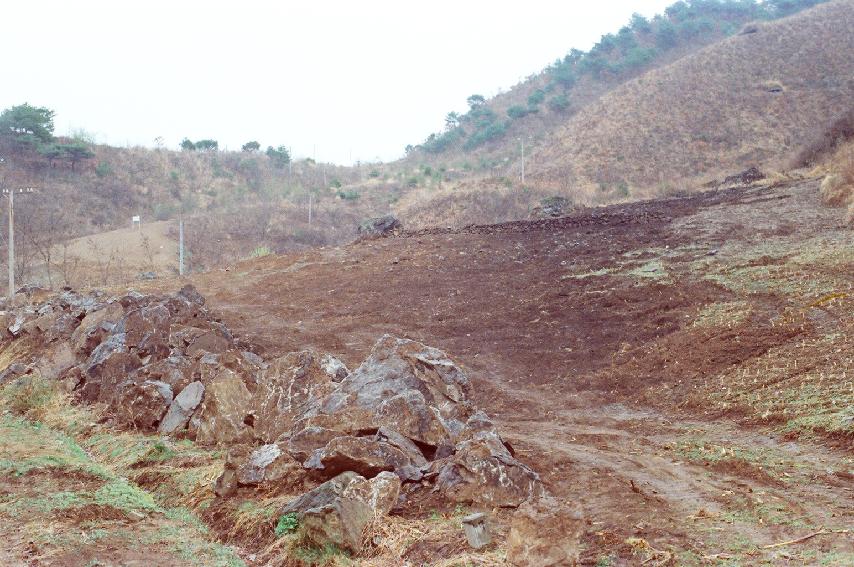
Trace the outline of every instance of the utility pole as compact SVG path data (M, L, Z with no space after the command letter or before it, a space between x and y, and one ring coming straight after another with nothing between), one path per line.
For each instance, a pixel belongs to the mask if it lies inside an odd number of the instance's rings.
M312 222L312 206L313 196L311 193L309 196L308 222L309 226L311 226Z
M16 193L20 195L33 193L35 188L29 187L13 188L3 189L3 193L8 197L8 222L9 226L8 245L8 298L10 302L14 300L15 288L15 265L14 242L14 197Z
M179 213L179 276L184 277L184 228L183 215Z

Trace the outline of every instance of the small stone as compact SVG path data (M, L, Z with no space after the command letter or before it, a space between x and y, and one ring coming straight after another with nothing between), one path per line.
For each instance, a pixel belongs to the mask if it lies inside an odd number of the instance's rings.
M482 549L491 543L491 537L488 527L486 513L475 513L463 518L462 523L463 527L468 543L473 549L478 550Z

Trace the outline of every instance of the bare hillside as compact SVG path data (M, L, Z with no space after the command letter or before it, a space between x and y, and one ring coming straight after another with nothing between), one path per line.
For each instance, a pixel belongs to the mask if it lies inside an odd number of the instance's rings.
M735 36L626 83L580 111L534 157L534 180L544 186L566 190L582 185L602 187L627 186L630 192L663 190L680 180L703 181L753 165L782 168L803 143L825 129L832 118L849 108L854 94L854 41L854 1L842 0L821 5L792 17L758 26L756 32Z

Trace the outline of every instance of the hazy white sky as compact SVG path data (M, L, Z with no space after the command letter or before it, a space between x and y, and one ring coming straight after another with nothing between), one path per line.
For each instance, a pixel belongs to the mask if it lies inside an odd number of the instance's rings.
M524 1L520 2L441 0L422 2L394 0L284 2L240 0L229 1L146 0L141 2L14 0L0 4L2 69L0 109L25 102L56 110L57 135L82 127L103 143L153 146L158 136L174 149L183 137L218 139L221 148L235 149L253 138L263 145L290 145L297 156L341 163L400 157L406 144L415 144L442 127L446 112L465 109L469 94L493 95L541 69L574 47L586 50L604 33L616 32L636 11L651 17L675 0Z

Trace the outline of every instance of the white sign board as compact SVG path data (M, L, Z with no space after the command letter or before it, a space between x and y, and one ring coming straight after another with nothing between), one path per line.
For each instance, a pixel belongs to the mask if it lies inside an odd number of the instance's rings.
M137 223L141 222L140 220L140 216L138 215L132 217L132 222Z

